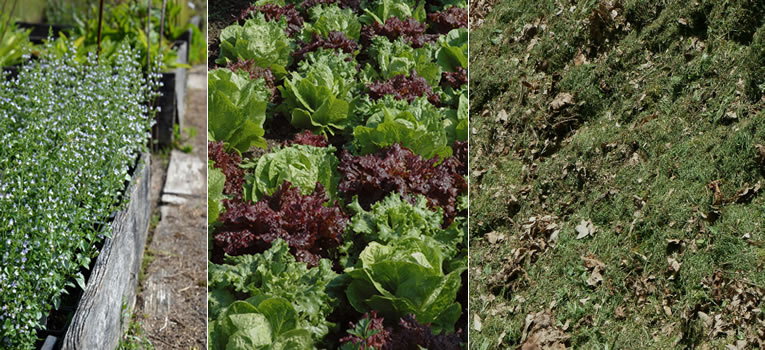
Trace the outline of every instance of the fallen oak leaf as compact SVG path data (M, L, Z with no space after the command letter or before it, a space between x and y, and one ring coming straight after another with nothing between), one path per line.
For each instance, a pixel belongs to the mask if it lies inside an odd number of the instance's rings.
M742 204L749 203L760 190L761 186L761 182L757 182L754 186L749 187L745 187L745 188L738 191L734 196L735 197L731 200L735 203Z
M668 265L668 270L670 274L670 275L667 280L674 280L681 266L681 263L677 261L678 260L673 257L668 257L667 260L669 267Z
M764 146L761 144L756 144L755 147L757 149L758 157L758 162L761 164L759 165L765 166L765 146Z
M625 308L622 306L617 306L614 311L615 318L618 320L622 320L626 318Z
M481 332L482 328L482 321L480 317L477 313L475 313L473 319L473 330L478 331L476 332Z
M715 180L708 184L708 188L713 192L713 201L712 205L714 206L722 204L723 200L723 196L721 190L720 191L721 180Z

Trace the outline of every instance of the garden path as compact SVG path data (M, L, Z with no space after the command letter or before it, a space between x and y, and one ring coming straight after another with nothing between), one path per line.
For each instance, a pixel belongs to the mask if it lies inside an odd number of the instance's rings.
M159 222L150 228L149 242L144 255L144 265L134 318L142 327L142 336L150 341L156 349L207 349L206 313L207 265L206 157L206 102L207 98L206 81L206 66L200 65L190 70L187 90L185 124L181 139L184 146L191 146L191 152L186 153L173 149L168 156L153 162L152 191L154 217L151 223Z

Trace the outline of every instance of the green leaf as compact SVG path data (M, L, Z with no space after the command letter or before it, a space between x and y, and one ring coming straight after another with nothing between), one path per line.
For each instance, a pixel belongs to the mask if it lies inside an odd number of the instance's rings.
M459 248L466 236L462 230L456 229L443 229L441 225L443 220L443 214L440 208L434 211L430 209L426 198L418 195L414 204L404 199L397 193L392 193L384 199L373 204L369 211L364 210L356 199L347 207L356 214L351 217L349 234L359 235L358 239L349 240L355 246L365 246L371 242L377 242L383 244L388 244L407 237L422 239L433 238L432 243L437 245L444 256L448 260L456 257L459 252ZM351 250L351 254L357 254L361 249ZM355 257L351 256L351 260L355 261Z
M231 298L235 296L246 296L248 302L255 306L272 320L273 327L279 332L295 327L307 330L312 338L319 341L328 333L331 325L325 318L332 312L336 297L328 291L330 283L338 276L332 269L332 262L323 258L317 266L309 269L305 263L297 262L290 252L286 242L277 239L270 249L261 254L228 257L226 265L209 264L209 283L208 308L211 319L217 319L225 307L232 303ZM294 309L297 326L292 327L291 312L283 304L267 300L274 297L284 298L292 303L290 307Z
M453 144L456 140L463 141L467 141L468 135L468 105L467 90L463 90L458 99L458 110L448 110L446 113L447 117L444 121L444 127L446 130L448 142L449 144Z
M447 135L444 126L444 116L424 98L419 98L410 105L397 103L389 104L379 104L373 108L374 112L365 125L355 127L353 132L355 148L362 154L372 153L380 149L397 143L417 154L429 159L437 155L444 158L452 155L452 150L447 144ZM407 108L403 110L397 108Z
M297 327L297 313L290 303L286 299L280 298L271 298L263 301L257 305L258 310L267 317L271 325L273 338L275 338L284 333Z
M223 207L221 202L223 198L223 191L225 183L225 176L219 169L212 167L208 162L208 225L216 221Z
M438 86L441 76L441 68L438 64L434 62L435 56L431 45L427 45L421 48L413 49L402 37L392 42L385 36L376 36L373 40L369 50L372 57L376 57L380 73L381 78L386 79L390 79L397 75L403 74L408 76L412 68L432 86Z
M335 148L331 146L327 147L317 147L306 145L293 145L261 156L255 163L255 169L245 185L245 199L256 201L262 198L266 194L270 195L287 180L294 186L299 187L302 194L307 195L314 191L317 181L324 186L331 200L337 199L336 187L340 177L334 172L339 162L334 154Z
M440 38L439 43L440 47L436 52L437 61L444 71L454 72L458 67L467 68L468 64L468 34L466 28L458 28L450 31L447 35Z
M314 6L308 9L308 13L311 20L305 23L301 36L305 42L310 42L313 33L318 33L325 38L333 31L343 32L347 37L357 41L360 39L361 25L356 15L350 8L342 9L336 4L330 5L322 5Z
M269 93L264 81L260 79L252 81L226 69L217 69L208 73L209 102L208 113L208 133L214 140L226 142L229 147L236 149L240 152L245 152L252 146L266 148L263 125L266 118L265 113L269 97Z
M321 49L307 54L306 59L301 62L297 72L292 72L291 76L284 81L284 85L279 87L284 102L281 106L283 112L291 116L291 124L297 128L308 129L323 134L334 134L334 131L344 129L354 98L353 92L357 89L355 60L346 61L347 54L337 54L333 51Z
M76 284L84 291L86 289L86 285L83 274L79 272L74 276Z
M422 23L426 22L426 15L424 7L424 2L419 3L419 6L414 10L415 1L399 0L378 0L368 7L373 9L364 8L364 14L359 19L363 24L370 25L375 22L383 23L389 18L396 17L402 20L412 17Z
M367 312L375 309L385 318L398 319L412 312L420 323L430 323L435 334L443 331L452 332L461 312L461 306L456 301L456 296L461 284L461 274L465 269L464 265L444 275L443 268L444 257L437 245L429 237L421 238L407 237L395 241L388 245L382 245L376 242L370 243L361 254L357 266L345 270L352 281L347 289L346 294L351 305L359 312Z
M222 30L220 36L220 56L216 63L223 65L229 62L235 62L239 59L253 59L256 65L265 68L275 65L286 67L292 63L291 54L295 46L294 41L285 34L286 22L285 17L278 21L267 21L262 13L258 13L255 17L246 21L243 26L236 24L227 27Z

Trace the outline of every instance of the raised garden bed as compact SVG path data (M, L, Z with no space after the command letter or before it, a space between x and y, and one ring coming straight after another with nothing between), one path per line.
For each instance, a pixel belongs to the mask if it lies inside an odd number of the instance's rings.
M0 150L0 251L3 267L0 271L0 304L4 306L0 321L0 348L31 349L39 337L64 335L66 348L100 348L106 344L115 344L121 334L119 325L123 307L132 308L148 222L150 157L145 152L150 123L145 106L147 101L156 97L156 82L145 80L139 62L135 61L132 48L123 44L112 61L105 59L79 62L72 52L61 57L44 55L20 68L16 79L0 81L0 129L5 131L0 137L5 147ZM36 346L49 346L52 341L40 339ZM80 299L80 286L84 291Z
M143 153L140 158L138 167L131 179L126 192L127 207L117 213L112 224L112 237L106 239L93 268L85 290L63 340L62 349L112 349L116 347L127 323L123 318L124 307L131 311L134 306L143 253L146 241L150 217L150 184L151 174L150 153Z

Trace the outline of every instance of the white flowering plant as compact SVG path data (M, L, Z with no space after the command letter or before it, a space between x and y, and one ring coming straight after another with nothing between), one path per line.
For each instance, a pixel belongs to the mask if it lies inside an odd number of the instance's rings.
M110 233L109 217L127 203L122 197L138 155L146 150L154 111L148 102L157 97L159 73L142 71L138 53L123 44L116 56L107 61L91 55L84 61L75 60L71 53L47 54L38 60L27 60L13 79L0 74L0 207L0 349L28 349L34 346L42 317L59 304L66 287L85 284L81 269L86 268L97 254L96 244Z

